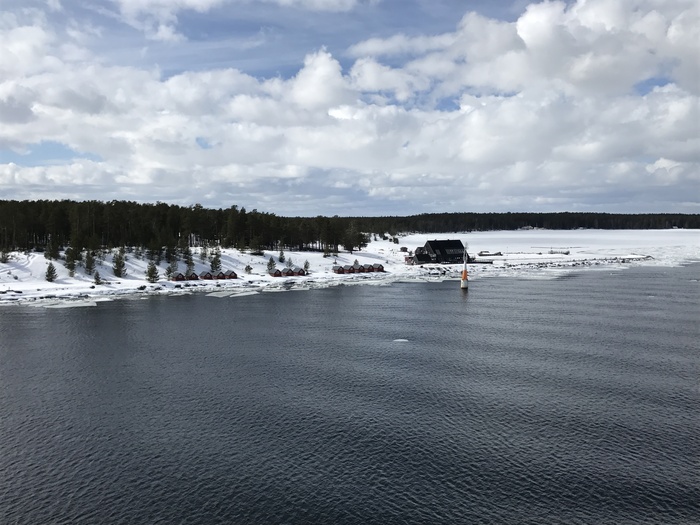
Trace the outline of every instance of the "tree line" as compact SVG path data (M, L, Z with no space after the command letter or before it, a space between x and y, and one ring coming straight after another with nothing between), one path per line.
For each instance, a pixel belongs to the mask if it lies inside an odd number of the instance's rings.
M351 251L365 247L372 235L393 236L403 232L436 233L519 229L525 227L556 229L594 228L599 229L635 229L700 228L700 214L622 214L562 212L556 213L437 213L406 216L366 217L285 217L255 210L248 211L235 205L225 209L208 209L201 205L181 206L162 203L140 203L128 201L93 201L47 200L25 201L0 200L0 252L22 250L55 251L70 246L74 251L94 250L124 246L137 247L154 252L182 249L187 246L210 246L233 247L261 253L265 250L309 250L337 252L339 246Z

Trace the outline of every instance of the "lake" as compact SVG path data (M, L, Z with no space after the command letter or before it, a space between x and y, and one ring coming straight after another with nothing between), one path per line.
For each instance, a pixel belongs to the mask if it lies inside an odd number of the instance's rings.
M200 294L118 300L87 308L52 309L13 305L0 308L0 511L6 524L178 523L295 524L647 524L700 523L700 397L698 385L700 366L700 264L683 267L582 271L551 279L487 278L471 281L469 293L461 292L458 281L362 286L220 298Z

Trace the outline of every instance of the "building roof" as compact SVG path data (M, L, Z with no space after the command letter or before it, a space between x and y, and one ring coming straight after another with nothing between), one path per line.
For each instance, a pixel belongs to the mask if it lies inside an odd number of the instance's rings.
M464 256L464 246L460 240L451 240L437 240L427 241L425 245L426 251L435 255L438 262L447 262L462 261Z
M464 253L464 246L460 240L431 240L426 242L426 248L430 248L433 252L437 253L437 250L445 251L445 253L450 253L456 250L458 251L460 255Z

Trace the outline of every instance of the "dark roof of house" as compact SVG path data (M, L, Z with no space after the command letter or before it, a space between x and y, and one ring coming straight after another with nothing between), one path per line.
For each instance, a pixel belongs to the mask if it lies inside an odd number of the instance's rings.
M451 253L446 250L459 250L461 255L464 251L464 246L460 240L432 240L426 242L426 247L430 247L433 252L437 253L437 250L445 251L445 253Z

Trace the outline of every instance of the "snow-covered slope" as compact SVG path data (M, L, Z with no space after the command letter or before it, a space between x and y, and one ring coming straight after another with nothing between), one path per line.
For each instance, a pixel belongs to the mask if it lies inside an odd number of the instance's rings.
M286 258L299 266L309 263L309 275L304 277L275 278L268 275L267 264L271 256L277 261L279 252L265 252L264 256L255 256L233 249L221 249L221 270L235 270L239 278L234 280L170 282L165 279L165 261L159 265L160 280L153 285L145 280L148 260L133 253L127 253L126 276L119 278L113 277L111 253L95 265L104 283L95 285L93 276L87 275L82 267L77 267L73 278L61 261L52 261L58 274L55 282L47 282L45 278L49 262L42 253L11 253L8 263L0 263L0 305L15 302L53 302L67 300L103 298L138 293L182 293L196 290L225 295L295 288L327 287L342 284L388 284L396 280L457 278L461 265L406 266L404 259L407 254L401 248L411 251L433 239L459 239L469 247L470 255L482 251L501 252L503 256L489 257L493 264L476 264L470 266L470 280L492 276L547 276L570 270L592 267L622 268L631 264L677 265L700 260L700 230L575 230L571 231L531 230L436 234L401 234L398 245L390 240L374 240L362 251L351 253L341 251L337 256L324 257L322 253L285 251ZM352 264L357 260L360 264L380 262L386 268L384 273L338 275L331 272L334 265ZM209 268L209 260L200 260L198 248L193 248L195 269L198 273ZM253 268L249 274L243 271L247 264ZM181 260L179 270L184 271L185 265ZM277 268L283 268L286 263L278 263Z

